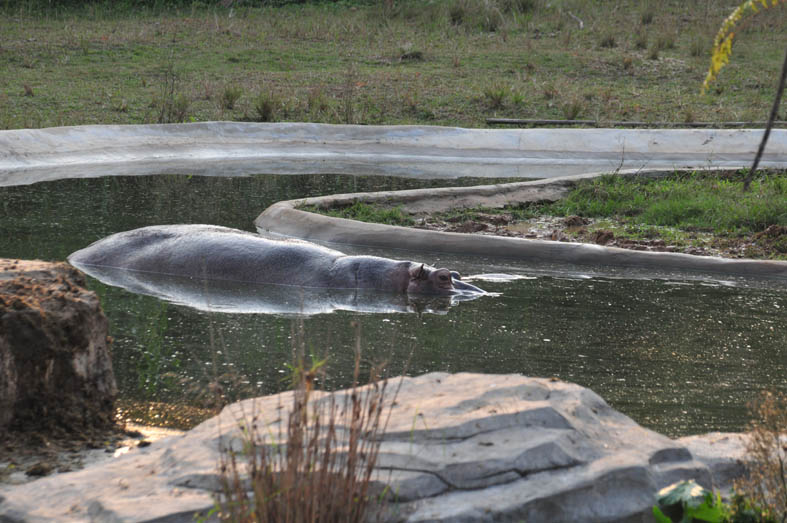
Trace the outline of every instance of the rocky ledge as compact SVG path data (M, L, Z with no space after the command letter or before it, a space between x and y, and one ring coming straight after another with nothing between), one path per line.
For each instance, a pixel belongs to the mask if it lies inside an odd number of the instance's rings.
M588 389L561 381L509 375L452 374L434 373L416 377L391 380L388 389L392 406L378 460L375 479L378 488L387 485L395 496L383 519L401 521L649 521L656 490L682 479L694 479L703 486L726 489L731 478L741 473L742 437L718 434L675 441L640 426L605 403L603 399ZM292 403L292 392L248 400L225 407L222 413L181 436L165 439L100 465L0 490L0 521L192 521L195 514L210 511L219 486L220 449L240 444L239 421L255 416L257 429L264 435L278 435L287 417L281 415ZM313 401L329 401L329 394L314 393ZM339 406L348 391L334 393Z
M73 433L113 424L113 405L116 389L109 351L108 324L95 293L85 290L85 277L74 268L64 263L0 259L0 436L7 431L37 431Z

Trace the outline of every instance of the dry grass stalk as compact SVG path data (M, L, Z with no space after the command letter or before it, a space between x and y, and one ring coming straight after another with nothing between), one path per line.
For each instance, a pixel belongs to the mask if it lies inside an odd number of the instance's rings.
M787 396L780 393L764 392L760 398L750 406L754 416L751 425L751 437L747 445L747 449L749 461L747 477L735 483L735 489L748 497L763 510L764 514L776 521L787 521Z
M374 381L364 388L357 386L357 365L355 385L343 394L326 394L312 390L319 364L306 371L302 365L295 370L296 386L293 395L293 402L286 424L286 434L281 434L284 424L280 422L278 436L262 433L264 426L257 413L245 427L243 453L228 451L224 454L222 466L223 499L218 502L221 507L220 519L227 521L260 522L290 522L365 521L375 506L375 497L371 490L373 473L386 420L382 417L387 381Z

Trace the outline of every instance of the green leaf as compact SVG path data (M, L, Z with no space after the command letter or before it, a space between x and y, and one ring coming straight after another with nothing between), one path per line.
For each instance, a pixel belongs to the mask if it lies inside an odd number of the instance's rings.
M660 509L658 506L653 506L653 512L654 516L658 523L672 523L671 519L665 515L664 514Z
M683 481L672 484L659 491L657 501L660 506L670 506L678 504L693 508L699 506L705 501L706 495L711 493L691 479L690 481Z

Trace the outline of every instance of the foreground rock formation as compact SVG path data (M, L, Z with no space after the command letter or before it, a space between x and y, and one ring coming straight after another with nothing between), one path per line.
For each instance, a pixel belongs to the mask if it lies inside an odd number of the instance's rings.
M75 269L64 263L0 259L0 436L6 431L42 431L48 434L68 434L113 425L113 405L116 389L108 347L108 325L95 294L86 290L84 276Z
M559 521L648 521L656 490L678 480L692 478L707 487L723 488L716 480L726 481L740 471L741 438L722 435L681 443L640 427L590 390L564 382L513 375L494 375L434 373L402 380L379 454L376 482L389 485L397 500L386 512L386 520L413 521L490 521L494 520ZM0 490L0 521L191 521L195 513L204 513L213 507L218 485L219 447L239 446L238 420L257 414L257 427L265 434L279 434L279 424L287 422L283 412L292 405L292 392L239 402L182 436L162 440L101 465ZM400 384L398 378L388 386L390 392ZM326 395L315 394L316 401L327 401ZM339 405L345 391L337 392Z

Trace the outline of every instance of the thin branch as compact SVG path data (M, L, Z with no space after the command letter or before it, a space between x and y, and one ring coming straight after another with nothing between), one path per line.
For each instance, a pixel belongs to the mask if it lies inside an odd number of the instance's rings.
M584 28L584 23L579 17L575 16L572 12L568 11L567 14L578 23L580 31Z
M747 191L763 154L773 123L776 119L780 105L787 77L787 50L786 50L779 84L769 118L768 122L752 166L744 181L743 191Z

